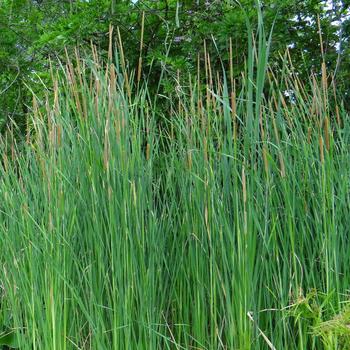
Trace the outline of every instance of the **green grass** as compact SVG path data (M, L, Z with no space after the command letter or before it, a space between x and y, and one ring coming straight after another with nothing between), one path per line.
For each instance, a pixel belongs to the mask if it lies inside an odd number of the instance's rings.
M174 81L174 93L154 99L143 80L136 89L132 79L121 69L82 60L74 69L71 63L58 80L47 103L40 101L34 103L32 120L25 143L14 142L9 133L1 139L2 161L0 167L0 332L0 343L18 345L22 350L115 349L318 349L346 349L350 343L348 296L350 281L349 227L350 191L349 143L350 133L348 115L336 104L324 70L322 82L313 79L303 86L284 60L281 76L274 77L267 67L268 43L261 32L256 51L251 41L246 73L237 92L221 75L219 82L209 69L204 73L207 83L200 88L193 82ZM295 93L293 103L282 93L291 88ZM161 112L155 103L169 106L167 112ZM269 98L261 95L267 83Z

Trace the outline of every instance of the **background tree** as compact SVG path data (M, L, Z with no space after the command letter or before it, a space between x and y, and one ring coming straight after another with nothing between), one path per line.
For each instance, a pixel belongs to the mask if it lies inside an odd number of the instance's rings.
M145 13L142 56L144 71L148 78L148 84L156 89L160 72L166 68L166 75L175 76L178 71L184 72L183 76L196 71L198 53L203 61L204 40L214 68L221 70L221 59L226 63L229 58L229 41L232 40L234 77L239 77L244 67L247 45L246 15L255 27L257 19L256 0L243 0L239 3L232 1L146 0L92 0L88 1L78 0L63 1L47 0L1 0L0 15L0 97L0 127L5 128L9 120L13 119L21 124L30 110L31 98L28 86L39 95L45 92L44 85L49 83L49 57L54 65L65 60L65 48L71 54L76 46L87 53L92 42L102 54L108 50L108 30L110 24L119 28L129 68L136 69L139 60L142 17ZM349 0L308 0L304 1L290 0L266 0L260 1L267 30L273 26L273 37L271 51L271 63L277 62L288 46L294 66L302 80L308 80L310 71L319 74L323 58L329 70L336 73L338 88L344 94L348 94L349 86L349 39L350 35ZM324 57L321 53L320 36L318 30L318 17L321 25ZM164 80L164 89L173 88Z

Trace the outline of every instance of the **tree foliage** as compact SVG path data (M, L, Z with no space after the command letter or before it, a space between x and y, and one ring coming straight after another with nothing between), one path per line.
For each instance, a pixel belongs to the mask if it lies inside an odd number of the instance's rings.
M30 90L39 95L45 92L44 86L49 83L49 58L54 66L65 60L65 48L70 54L76 46L82 50L88 50L92 42L102 53L108 50L108 32L110 24L119 29L129 67L135 70L141 53L143 57L144 73L152 65L152 74L148 75L148 83L156 86L161 69L165 67L168 74L175 75L178 70L192 72L196 70L198 54L203 52L205 46L210 55L213 67L221 70L221 62L229 60L229 42L232 42L233 65L234 75L238 77L243 69L247 50L247 17L254 27L257 21L257 0L244 0L240 2L225 0L189 1L163 0L159 1L145 0L131 1L119 0L1 0L0 15L0 125L3 129L11 118L20 124L30 110L31 100ZM350 35L349 0L308 0L304 1L292 0L265 0L259 2L264 15L264 21L267 31L273 27L273 36L271 52L271 63L277 62L288 46L293 63L302 80L307 80L311 71L318 75L323 58L329 70L336 73L339 87L345 95L349 91L349 41ZM142 48L141 52L142 13L145 14Z

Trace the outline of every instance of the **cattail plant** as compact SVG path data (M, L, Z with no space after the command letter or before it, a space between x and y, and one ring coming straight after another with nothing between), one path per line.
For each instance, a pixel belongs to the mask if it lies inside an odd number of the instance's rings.
M67 54L67 64L53 74L53 90L44 101L33 98L32 113L23 142L15 140L16 124L0 137L0 343L26 350L39 349L245 349L347 349L348 337L327 322L347 315L342 306L348 301L350 255L348 247L349 209L349 121L329 74L322 65L320 76L312 75L309 82L302 82L292 71L289 51L281 59L281 70L276 73L268 63L268 51L271 39L264 31L260 13L258 34L249 31L246 71L234 77L232 45L229 41L229 60L220 72L214 71L206 40L198 59L197 71L188 77L180 70L173 79L176 93L151 95L143 74L143 39L145 17L143 13L140 58L135 72L130 72L118 28L109 30L110 44L105 62L93 45L91 54L75 52L73 58ZM286 97L286 91L292 91L293 98Z

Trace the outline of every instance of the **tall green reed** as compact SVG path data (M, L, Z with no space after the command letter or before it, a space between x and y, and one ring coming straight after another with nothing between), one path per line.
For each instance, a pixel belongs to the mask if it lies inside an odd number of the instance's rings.
M0 314L7 332L15 331L21 349L332 349L344 347L344 334L333 331L326 322L342 311L347 298L349 258L348 250L349 174L348 161L349 127L346 113L338 106L333 113L329 103L332 93L325 68L320 84L315 76L310 79L309 94L285 58L281 75L277 75L267 64L269 42L260 23L259 36L250 36L247 69L238 88L232 77L212 72L209 54L205 50L204 67L198 66L199 78L185 85L180 73L176 79L176 93L166 97L172 113L159 115L161 99L150 96L146 81L142 84L140 79L141 61L136 83L128 73L120 40L116 63L112 63L111 47L108 63L103 63L93 48L93 60L71 59L55 79L53 95L42 105L34 99L32 119L25 142L20 146L9 135L1 139L2 157L0 168L0 247L1 275ZM285 91L292 91L292 97L285 96Z

